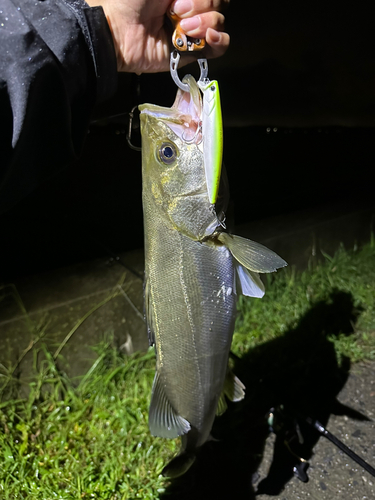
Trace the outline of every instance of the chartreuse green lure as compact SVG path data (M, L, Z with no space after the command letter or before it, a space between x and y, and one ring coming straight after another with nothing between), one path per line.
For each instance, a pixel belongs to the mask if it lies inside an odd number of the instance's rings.
M223 152L223 127L219 87L217 80L205 82L197 81L199 87L203 94L202 127L204 162L205 173L209 200L211 204L215 204L217 200L219 189L221 175Z

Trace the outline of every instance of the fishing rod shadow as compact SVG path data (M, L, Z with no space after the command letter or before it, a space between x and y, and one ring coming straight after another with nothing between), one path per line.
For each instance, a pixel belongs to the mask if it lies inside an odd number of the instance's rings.
M276 435L272 458L265 450L266 439L270 434L268 416L271 408L287 408L288 414L287 422L302 415L316 419L325 427L331 413L347 416L365 421L366 416L339 403L336 397L345 384L350 370L350 359L344 356L338 362L333 343L328 339L341 334L350 335L360 313L359 308L355 309L351 294L338 290L333 292L327 300L315 303L294 328L289 329L283 336L254 348L237 361L234 371L246 386L246 397L243 402L231 404L225 414L216 419L212 433L217 440L207 443L202 449L193 467L183 476L172 481L162 498L166 500L203 499L221 497L255 499L258 494L279 495L293 475L293 467L300 463L296 455L306 460L311 458L313 449L320 435L307 425L302 429L304 444L284 446L288 429ZM272 462L268 472L260 476L259 471L263 457Z

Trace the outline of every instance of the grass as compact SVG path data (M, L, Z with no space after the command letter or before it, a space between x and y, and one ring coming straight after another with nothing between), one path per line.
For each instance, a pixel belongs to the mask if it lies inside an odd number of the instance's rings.
M0 473L0 498L9 499L21 498L50 499L96 498L105 499L156 498L163 487L163 480L158 477L165 460L177 451L177 442L152 438L149 434L147 424L147 412L150 390L154 373L154 355L152 351L145 354L136 354L130 357L121 357L108 341L97 347L98 359L76 388L60 373L53 358L44 347L35 350L35 358L43 356L36 378L30 383L31 391L27 400L10 399L0 404L0 425L2 429L0 436L1 464Z
M17 379L15 369L0 368L0 499L33 499L38 500L95 498L103 500L137 499L159 499L169 482L159 475L163 467L179 450L179 440L164 440L150 436L147 423L148 408L155 364L153 351L126 356L113 349L110 336L96 348L97 360L78 383L68 379L58 368L58 359L42 343L43 331L34 331L35 339L27 350L33 352L35 377L31 380L24 381ZM327 255L323 263L311 263L308 269L302 272L287 268L267 278L267 293L262 300L241 298L233 346L234 353L243 358L266 345L274 343L294 334L306 323L310 325L321 312L323 318L319 324L336 355L339 365L344 358L353 362L375 358L375 303L373 287L375 280L375 241L361 248L347 251L342 248L332 257ZM29 397L21 398L18 392L23 383L28 383ZM314 320L308 316L313 311Z
M328 339L333 342L338 357L347 356L354 362L375 357L375 296L374 292L375 274L375 244L373 240L361 249L346 251L342 246L334 256L324 255L325 261L314 263L310 261L308 269L299 273L293 268L286 268L274 275L266 275L266 293L262 300L250 300L240 296L239 311L233 343L233 350L237 355L241 356L255 346L281 336L289 330L296 328L302 317L319 302L329 304L332 300L332 295L338 292L347 294L350 299L347 304L347 308L352 308L352 334L338 332L338 335L328 335Z

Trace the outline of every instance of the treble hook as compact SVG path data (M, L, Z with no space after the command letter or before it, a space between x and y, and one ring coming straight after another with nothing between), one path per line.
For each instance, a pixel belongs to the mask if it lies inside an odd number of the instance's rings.
M182 139L185 143L190 144L195 143L198 145L202 142L203 138L200 139L199 142L196 142L197 137L198 139L199 134L202 134L202 122L200 122L192 138L188 139L186 138L185 131L182 134Z

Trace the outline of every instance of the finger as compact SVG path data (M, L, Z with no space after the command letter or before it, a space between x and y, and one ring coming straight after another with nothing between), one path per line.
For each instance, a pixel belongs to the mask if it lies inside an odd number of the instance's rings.
M230 37L227 33L223 32L219 32L208 27L206 34L206 42L209 47L207 57L212 58L219 57L225 53L229 46L230 42Z
M183 18L190 17L200 14L212 11L220 11L225 10L226 6L228 5L230 0L177 0L172 4L171 8L179 17Z
M209 28L213 29L217 31L224 31L224 23L225 19L223 15L217 12L210 12L183 19L180 23L181 28L183 29L188 36L202 38L206 38L206 33Z
M229 46L230 38L228 34L224 32L218 32L210 28L206 32L206 45L204 49L204 57L210 59L222 56L225 53ZM196 56L190 56L187 52L185 57L181 57L179 67L182 67L192 62L196 62Z

